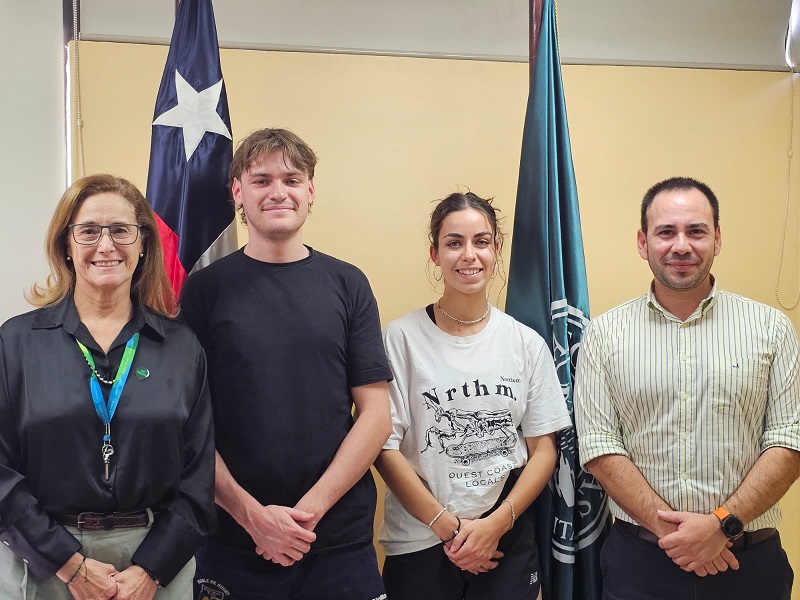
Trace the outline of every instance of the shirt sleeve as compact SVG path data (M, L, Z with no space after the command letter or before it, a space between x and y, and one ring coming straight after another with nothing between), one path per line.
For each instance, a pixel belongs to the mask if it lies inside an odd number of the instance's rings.
M180 311L178 316L180 320L187 324L195 334L203 348L208 348L207 320L202 317L208 314L203 307L203 299L200 292L200 287L196 276L192 276L187 279L182 288L179 300Z
M596 320L590 323L584 334L579 352L574 397L574 408L579 447L580 464L583 468L591 460L600 456L614 454L629 456L623 441L619 420L607 382L604 355L605 336L600 322Z
M391 324L384 333L384 339L386 347L386 352L394 379L389 384L389 391L392 421L392 431L383 448L390 450L399 450L402 441L409 426L408 393L408 387L407 382L410 375L408 363L405 359L405 352L403 352L403 340L396 338L401 338Z
M0 533L0 539L18 556L27 562L29 571L39 580L53 576L81 546L80 542L61 525L51 519L47 512L42 509L30 489L23 474L21 446L17 428L17 419L10 394L9 376L25 369L17 354L13 354L0 332Z
M204 352L198 348L195 385L194 406L183 428L184 446L184 464L181 476L179 495L175 502L157 517L151 529L132 557L132 562L146 568L156 575L162 585L167 585L187 563L199 548L203 538L215 524L214 501L214 437L210 396L206 375L206 361Z
M572 424L553 360L549 350L543 340L528 349L528 358L531 364L526 407L525 413L521 425L523 436L527 438L549 434L571 426Z
M377 303L365 275L359 271L359 281L354 283L353 306L348 325L347 356L347 374L349 387L356 387L382 381L389 381L392 377L386 356L382 339Z
M772 364L770 370L767 405L760 447L762 452L771 446L780 446L800 451L800 381L799 377L800 360L797 335L789 319L783 313L776 311L778 316L775 325L775 345Z

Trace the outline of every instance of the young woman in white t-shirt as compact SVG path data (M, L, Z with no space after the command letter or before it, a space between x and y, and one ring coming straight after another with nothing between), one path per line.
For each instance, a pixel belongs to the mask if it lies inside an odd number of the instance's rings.
M474 600L540 598L540 574L531 505L553 474L556 458L555 432L571 425L550 352L539 334L488 304L487 287L496 274L503 238L492 203L472 193L454 193L438 203L430 218L430 255L436 279L444 282L444 292L437 302L388 324L383 336L394 377L390 389L394 430L375 464L388 487L380 540L387 554L383 575L390 600Z

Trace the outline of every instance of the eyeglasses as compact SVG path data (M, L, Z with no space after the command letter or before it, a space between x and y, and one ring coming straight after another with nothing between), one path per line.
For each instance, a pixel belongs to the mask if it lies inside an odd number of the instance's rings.
M76 243L83 245L95 245L100 241L104 229L107 230L111 239L115 244L128 245L135 243L139 235L140 226L136 224L130 224L116 223L108 225L103 225L84 223L77 223L68 226Z

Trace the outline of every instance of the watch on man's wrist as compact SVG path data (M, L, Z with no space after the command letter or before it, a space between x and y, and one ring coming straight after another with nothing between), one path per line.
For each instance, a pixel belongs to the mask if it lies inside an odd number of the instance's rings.
M732 541L736 540L742 536L744 532L744 525L741 519L723 507L721 507L712 512L720 520L720 527L722 532L728 539Z

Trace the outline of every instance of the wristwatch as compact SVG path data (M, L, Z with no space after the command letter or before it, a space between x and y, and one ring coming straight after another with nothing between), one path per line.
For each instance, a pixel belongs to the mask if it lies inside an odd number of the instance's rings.
M713 511L713 513L719 520L721 529L723 533L729 540L733 541L741 537L744 532L744 526L741 519L723 507L720 507Z

